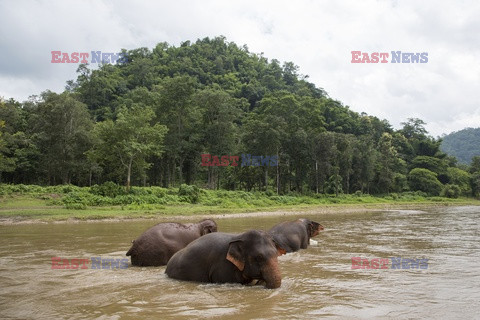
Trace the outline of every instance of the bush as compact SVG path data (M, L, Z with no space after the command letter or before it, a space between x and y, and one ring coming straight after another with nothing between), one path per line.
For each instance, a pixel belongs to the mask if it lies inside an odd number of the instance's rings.
M21 194L34 194L43 193L45 192L45 188L37 185L12 184L0 184L0 195Z
M67 209L86 209L87 205L87 197L90 195L83 193L76 192L72 192L65 195L62 199L62 201Z
M457 185L453 184L448 184L446 185L445 185L441 193L442 198L443 197L452 198L458 198L462 192L461 188Z
M393 179L393 185L392 187L393 191L398 192L402 192L408 190L408 188L407 177L404 175L399 173L395 173Z
M61 193L62 193L66 194L71 192L78 191L79 189L79 187L72 185L65 185L60 187L61 189Z
M193 204L198 202L200 194L200 190L197 186L193 185L182 184L179 188L178 195L182 197L187 201L185 202L189 202Z
M82 203L70 203L65 205L66 209L79 210L85 210L87 209L87 205Z
M465 171L458 168L453 168L453 167L447 169L447 173L450 185L457 185L460 189L460 195L464 195L466 196L471 194L472 190L470 182L471 177L469 173Z
M124 188L121 186L113 182L109 181L106 182L100 185L95 185L90 188L90 193L101 196L113 198L117 197L117 196L125 194Z
M268 197L274 196L276 195L276 191L275 190L271 188L267 188L266 192L265 190L265 195Z
M421 168L413 168L408 175L408 179L409 185L411 190L419 190L427 193L430 195L436 196L439 195L443 187L441 183L437 178L437 174L427 169Z

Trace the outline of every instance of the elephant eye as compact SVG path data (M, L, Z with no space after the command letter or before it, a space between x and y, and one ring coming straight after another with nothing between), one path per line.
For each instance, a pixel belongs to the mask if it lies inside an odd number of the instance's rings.
M255 258L257 262L263 262L265 260L263 255L257 255Z

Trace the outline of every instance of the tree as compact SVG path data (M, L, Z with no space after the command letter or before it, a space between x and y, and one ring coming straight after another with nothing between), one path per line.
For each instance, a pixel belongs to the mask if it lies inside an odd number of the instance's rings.
M422 138L426 136L427 131L425 128L426 123L422 120L417 118L409 118L406 122L402 122L403 128L402 127L401 132L407 139L418 138L416 139Z
M24 121L19 103L18 103L12 99L5 101L0 96L0 184L5 173L12 173L17 167L17 159L15 156L15 152L18 148L15 136L17 130L24 130L25 128Z
M352 164L353 175L352 180L352 186L354 191L360 190L363 193L370 193L370 186L374 179L375 175L375 167L376 159L377 155L374 148L373 143L374 142L371 136L360 136L354 145Z
M14 170L15 168L15 159L11 158L6 155L7 151L6 141L2 138L2 133L0 130L0 184L2 181L2 173L5 172L10 172ZM0 121L0 129L2 129L5 125L5 124L4 120Z
M243 143L242 149L244 153L248 153L256 155L271 156L278 156L280 151L282 135L281 131L282 125L276 122L279 118L266 114L250 113L243 122L242 131L242 136L241 136ZM266 166L261 169L259 168L254 168L256 169L265 171L264 172L263 184L266 189L268 186L268 172L270 167ZM275 179L276 189L278 194L278 184L279 178L278 163L275 169L276 176ZM244 169L245 172L248 169Z
M165 137L165 147L166 155L162 164L166 177L165 186L175 185L177 174L179 183L183 183L184 177L183 171L186 163L188 168L192 168L192 157L199 152L201 134L199 131L202 115L198 107L192 101L193 96L197 85L197 79L186 75L163 79L159 85L154 88L153 92L158 95L158 100L155 106L156 120L168 127L168 132Z
M39 152L39 167L40 171L46 174L47 180L50 184L65 183L71 183L73 177L81 174L83 164L86 160L85 152L90 148L91 144L90 132L93 125L87 110L86 105L76 100L72 94L66 92L61 94L47 91L41 94L42 99L35 107L32 111L32 115L29 121L29 125L32 138Z
M471 194L472 190L471 188L470 181L471 177L469 173L465 171L458 168L451 167L447 169L447 175L449 179L450 184L458 186L460 191L461 195L467 196Z
M474 156L472 159L470 167L470 173L474 173L479 172L480 174L480 156Z
M470 168L471 178L471 182L472 194L475 198L480 196L480 156L475 156L472 158L472 162Z
M126 171L126 186L127 192L130 188L131 182L132 168L134 164L138 167L141 173L151 165L147 161L147 157L151 155L160 155L163 151L163 140L167 131L166 127L157 123L152 126L151 122L154 117L154 113L152 109L148 107L142 107L134 106L130 110L125 107L120 108L116 121L108 120L96 124L94 129L96 141L94 146L89 154L91 158L105 165L106 162L115 164L119 161Z
M397 152L392 143L392 135L388 133L384 133L381 138L379 142L378 148L377 167L377 175L378 191L383 192L390 192L393 185L394 171L396 163L398 159Z
M412 161L411 166L414 168L424 168L436 173L438 175L443 174L446 172L447 168L447 164L442 160L434 157L426 156L416 156Z
M245 99L235 99L225 92L217 89L208 88L200 91L194 95L194 104L199 107L203 115L201 128L201 132L204 151L209 154L220 156L225 155L231 155L238 150L236 147L236 137L238 137L238 125L235 120L240 119L247 103ZM212 189L219 186L220 167L207 167L208 173L207 182L208 186Z
M73 92L78 93L80 101L86 104L91 114L96 121L101 121L112 117L114 113L112 104L115 102L117 97L127 92L127 88L126 79L131 77L122 78L120 67L109 64L101 65L98 70L89 70L86 65L81 64L76 71L79 75L75 84L68 84L73 88Z
M417 190L425 192L431 195L435 195L435 196L439 195L442 189L442 185L437 178L437 174L427 169L421 168L413 168L408 175L408 179L409 185L411 190Z
M480 195L480 172L475 172L477 173L472 174L471 178L471 182L472 194L474 197L479 197Z
M350 183L351 175L353 171L352 165L353 159L353 146L356 141L352 135L339 134L336 142L338 152L337 156L338 158L337 162L339 167L339 174L342 178L343 185L343 189L345 193L350 193Z

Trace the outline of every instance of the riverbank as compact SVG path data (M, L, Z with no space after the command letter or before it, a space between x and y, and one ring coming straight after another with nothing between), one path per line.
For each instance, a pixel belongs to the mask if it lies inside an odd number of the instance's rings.
M346 213L355 211L400 209L425 206L466 205L480 205L480 200L463 198L430 197L420 192L391 193L386 195L376 196L361 193L332 195L324 194L296 194L278 195L271 191L244 191L208 190L183 184L178 188L142 187L133 187L128 193L122 187L111 183L106 183L100 186L80 187L70 185L48 186L26 185L10 185L0 184L0 224L58 222L67 222L132 219L152 219L159 220L188 218L249 216L283 214L332 213Z
M464 199L462 201L448 202L430 202L400 203L341 204L321 205L303 205L263 208L255 208L247 210L238 208L212 208L185 206L172 207L167 210L149 210L145 211L123 210L119 208L99 208L83 210L70 210L59 207L58 208L44 207L8 210L0 209L0 225L60 223L83 223L103 221L108 222L148 220L162 221L181 220L197 220L207 218L217 219L254 217L263 216L303 216L323 214L347 214L363 212L402 210L425 210L437 207L456 206L480 206L480 200Z

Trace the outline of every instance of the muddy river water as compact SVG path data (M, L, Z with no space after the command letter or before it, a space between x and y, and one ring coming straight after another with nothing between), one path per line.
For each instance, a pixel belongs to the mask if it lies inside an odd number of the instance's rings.
M224 285L183 282L170 279L164 274L165 267L138 268L120 263L117 269L93 269L91 258L112 259L124 259L131 241L157 221L135 221L47 224L0 225L0 319L7 319L273 319L480 319L480 207L444 207L420 210L406 210L327 214L309 214L304 216L321 223L326 229L314 239L319 243L302 251L278 257L283 279L280 289L271 290L258 286L249 287L233 284ZM267 229L279 222L299 218L288 216L278 216L217 219L220 232L239 232L253 228ZM70 259L89 259L86 269L52 269L52 256ZM388 259L388 264L372 264L373 259ZM352 258L361 257L363 261L352 266ZM359 268L365 261L373 268Z

